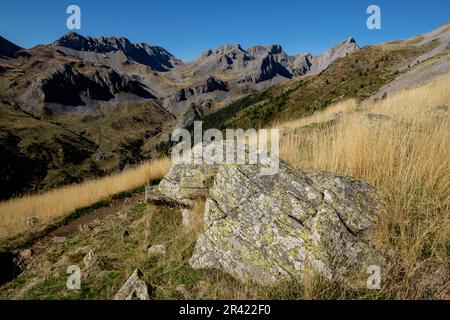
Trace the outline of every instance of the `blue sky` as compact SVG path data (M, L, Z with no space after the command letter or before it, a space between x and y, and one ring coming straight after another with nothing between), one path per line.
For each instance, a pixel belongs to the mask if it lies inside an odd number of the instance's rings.
M50 43L67 32L66 25L66 7L71 4L80 5L82 12L82 28L79 33L92 36L125 36L133 42L145 42L163 47L176 56L184 60L192 59L206 49L213 48L226 43L239 43L245 48L255 45L281 44L286 52L293 54L308 52L317 54L351 35L362 45L377 43L390 40L408 37L431 30L450 20L450 0L371 0L331 0L309 1L297 0L237 0L217 1L193 0L189 1L163 0L140 1L134 0L123 1L85 0L31 0L29 1L3 1L0 5L0 35L24 47L31 47L37 44ZM367 15L366 10L370 4L380 5L382 12L382 30L368 30L366 26Z

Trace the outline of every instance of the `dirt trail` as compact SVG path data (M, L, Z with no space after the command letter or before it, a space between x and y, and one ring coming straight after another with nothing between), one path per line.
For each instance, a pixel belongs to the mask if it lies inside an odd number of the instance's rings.
M96 209L50 232L46 235L32 244L28 249L31 249L33 253L31 257L22 261L26 265L32 260L37 259L51 247L55 244L55 237L68 237L79 230L81 225L87 225L96 220L101 221L109 216L118 212L132 204L144 200L144 195L141 193L136 193L129 197L129 198L113 201L109 206Z

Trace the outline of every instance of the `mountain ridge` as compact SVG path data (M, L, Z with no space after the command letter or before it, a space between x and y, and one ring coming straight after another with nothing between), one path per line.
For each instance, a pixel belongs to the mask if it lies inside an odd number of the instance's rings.
M245 49L239 44L224 45L204 51L194 60L184 63L168 53L159 61L158 48L143 44L133 44L125 38L92 38L70 33L49 45L42 45L26 50L14 45L12 57L0 56L0 95L2 108L13 112L10 118L30 124L30 129L19 131L13 121L5 118L0 130L7 139L0 143L3 150L12 150L8 165L16 163L15 159L26 158L30 161L40 161L35 150L48 150L48 163L42 169L43 184L24 181L12 194L38 190L68 183L82 170L80 176L101 175L120 170L129 165L165 154L170 146L170 133L177 127L190 127L195 120L203 120L206 127L220 128L224 126L246 128L267 125L275 119L298 117L321 109L332 103L348 97L368 98L407 70L412 69L418 57L426 58L444 48L447 44L438 39L446 39L447 29L443 27L428 38L425 44L412 40L360 48L351 36L318 56L308 53L292 56L285 53L281 45L253 46ZM26 131L32 133L36 124L49 129L49 136L62 137L59 142L70 151L79 149L84 156L81 165L71 165L67 157L60 157L55 146L48 148L49 142L45 135L21 134ZM156 67L138 62L134 50L156 58ZM85 147L69 134L61 134L65 129L93 143ZM17 110L24 113L20 118L15 116ZM64 172L67 179L55 172Z
M71 49L77 51L92 51L98 53L108 53L120 51L124 52L129 59L150 67L155 70L162 72L170 70L176 65L182 63L182 62L163 48L158 46L151 46L145 43L140 43L132 44L127 38L123 37L118 38L114 37L104 37L94 38L87 36L83 36L74 32L70 32L52 43L52 46Z

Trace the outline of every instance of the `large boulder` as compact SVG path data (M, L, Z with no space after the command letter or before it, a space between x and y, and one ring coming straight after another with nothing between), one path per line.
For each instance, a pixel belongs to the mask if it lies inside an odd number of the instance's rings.
M218 268L241 280L249 280L265 285L273 284L280 280L303 279L307 271L314 271L329 279L351 280L353 284L368 277L367 270L370 265L382 265L383 259L371 243L370 238L383 203L376 190L364 182L328 173L306 173L298 171L281 161L279 171L276 175L261 175L261 165L240 165L234 164L212 165L175 164L155 191L160 195L186 206L192 205L195 198L205 196L204 229L197 241L190 263L195 268Z

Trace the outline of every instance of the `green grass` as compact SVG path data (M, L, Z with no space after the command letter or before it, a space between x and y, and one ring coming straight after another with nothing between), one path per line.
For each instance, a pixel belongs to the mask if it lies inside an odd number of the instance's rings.
M38 278L50 270L28 270L11 282L0 289L0 298L9 299L20 290L24 291L20 298L29 299L65 299L72 300L111 299L136 267L144 273L144 280L152 287L151 295L152 299L297 299L309 299L379 298L371 292L350 291L337 283L317 278L307 288L296 282L279 283L274 287L262 287L253 283L241 283L220 270L194 270L189 263L199 231L184 228L181 223L181 214L178 208L156 207L137 202L124 209L128 217L124 220L115 215L106 220L101 232L94 237L77 232L69 238L65 244L50 249L45 255L48 265L54 270L49 278ZM81 290L73 291L66 288L67 275L66 270L70 264L80 265L82 272ZM163 255L147 255L145 247L163 243L167 244L167 253ZM88 269L84 269L82 260L86 252L92 248L95 254L94 262ZM182 285L186 289L187 295L176 290ZM36 284L27 289L27 283L40 279ZM129 231L130 237L123 239L122 235L125 230Z

